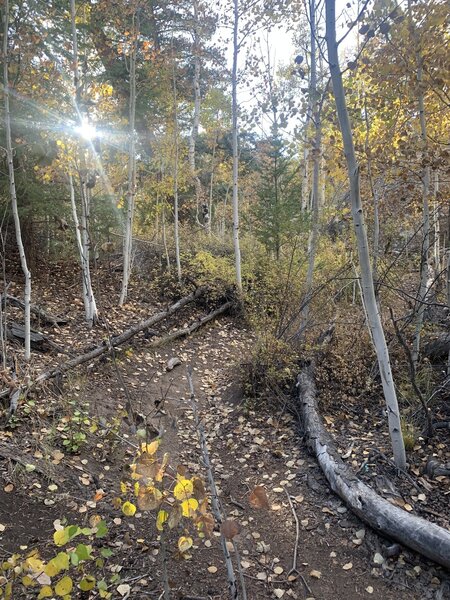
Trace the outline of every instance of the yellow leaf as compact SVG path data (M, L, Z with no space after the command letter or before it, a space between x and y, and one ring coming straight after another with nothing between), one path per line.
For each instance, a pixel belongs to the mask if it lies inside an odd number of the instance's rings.
M65 529L59 530L54 532L53 536L54 540L54 542L57 546L61 546L65 544L69 541L69 535L66 527Z
M159 531L163 531L163 525L167 520L169 516L168 512L164 510L160 510L158 513L156 522L156 526Z
M192 494L194 488L192 480L186 479L181 479L175 486L173 491L174 495L177 500L185 500L189 498Z
M27 575L22 578L22 585L25 587L29 587L35 585L35 580L31 577L28 575Z
M134 485L134 492L135 496L138 496L139 494L140 486L138 482L135 482Z
M141 451L150 455L153 455L157 450L160 444L161 439L156 439L149 444L145 443L146 442L142 443L141 447Z
M192 517L199 505L198 506L198 502L195 498L191 498L187 500L186 500L181 503L182 512L183 516L188 517Z
M79 586L82 591L88 591L92 590L95 586L96 581L95 577L91 576L92 575L87 575L80 581Z
M127 491L127 487L125 483L121 481L120 484L121 492L125 494Z
M72 579L68 576L64 576L56 585L55 588L55 593L59 596L63 597L67 595L72 591L73 585Z
M183 536L179 538L178 543L178 548L181 554L187 551L193 546L193 542L192 538Z
M167 466L169 462L169 453L165 453L161 464L155 476L155 481L159 482L163 479L165 472Z
M49 598L53 596L53 591L51 587L47 585L46 585L42 587L38 596L38 600L41 600L45 598Z
M44 570L44 565L43 561L39 559L37 554L34 555L29 557L28 557L25 563L26 568L36 573L42 572L43 568Z
M128 501L122 505L122 511L124 515L128 516L132 516L136 513L136 509L137 510L135 505Z
M49 562L44 569L44 573L50 577L53 577L60 573L63 570L67 570L69 567L69 556L65 552L61 552Z

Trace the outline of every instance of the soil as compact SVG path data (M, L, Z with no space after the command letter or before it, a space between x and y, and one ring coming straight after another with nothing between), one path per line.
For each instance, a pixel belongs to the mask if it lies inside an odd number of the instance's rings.
M123 597L117 588L121 582L130 585L130 599L163 598L162 556L166 550L171 599L228 600L229 594L218 526L209 540L196 538L188 560L179 557L175 543L182 528L162 546L155 525L155 512L137 512L134 517L126 517L114 505L114 498L120 495L120 482L131 479L128 465L132 464L144 428L150 438L162 433L161 453L170 452L171 464L183 463L190 475L205 477L185 368L192 365L197 406L204 426L224 516L238 523L237 543L248 600L282 598L327 600L369 598L392 600L450 599L450 575L439 567L375 534L353 515L329 489L314 459L308 453L296 420L285 406L268 398L259 407L247 403L240 385L240 366L249 356L255 343L252 333L236 320L227 317L210 324L191 337L156 350L149 349L150 340L139 334L112 359L107 357L68 375L62 397L50 386L34 397L35 406L21 406L15 426L0 433L4 459L2 466L3 484L0 488L0 543L4 558L12 552L26 553L36 547L45 558L55 552L52 537L55 519L84 526L98 515L106 520L109 534L99 542L115 552L100 569L106 579L119 572L121 580L109 585L114 598ZM90 331L82 323L76 288L72 290L74 299L64 306L70 321L66 328L46 330L57 344L76 352L154 311L161 305L152 290L134 290L134 301L121 310L113 307L114 290L106 280L103 295L103 310L109 321ZM63 445L64 425L77 407L82 408L97 427L74 454ZM205 309L190 307L164 325L165 330L187 323ZM256 486L264 486L270 506L256 509L248 500ZM331 427L338 429L343 422L355 437L361 432L327 406ZM65 358L54 354L36 356L33 368L36 372ZM47 286L43 286L42 296L50 312L61 313L62 303L55 297L45 297ZM354 439L354 460L362 462L366 440ZM58 283L60 297L68 298L70 287L61 273ZM124 416L124 407L131 404L138 423ZM384 472L381 459L378 475L393 480L387 464ZM350 446L342 428L338 441L345 450ZM94 598L98 595L73 591L72 598ZM181 363L167 371L167 361L175 356ZM402 488L400 495L416 506L408 486L409 497ZM448 509L442 506L435 510L448 520ZM13 598L36 597L17 590ZM236 552L229 541L230 551L236 567ZM382 565L374 562L376 553L383 557Z

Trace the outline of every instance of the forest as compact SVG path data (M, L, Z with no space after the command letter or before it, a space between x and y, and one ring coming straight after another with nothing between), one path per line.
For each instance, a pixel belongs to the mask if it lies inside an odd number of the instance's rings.
M450 10L445 0L1 0L0 199L0 599L284 600L446 600L450 593Z

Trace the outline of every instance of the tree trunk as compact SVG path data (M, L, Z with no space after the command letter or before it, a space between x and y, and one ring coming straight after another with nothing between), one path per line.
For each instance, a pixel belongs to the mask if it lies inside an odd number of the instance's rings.
M133 229L136 187L136 166L135 133L136 97L136 60L138 31L135 20L137 15L133 15L132 42L130 57L130 83L129 87L130 91L129 110L129 141L128 174L127 209L125 224L125 232L123 246L123 270L122 287L119 305L123 305L126 301L128 293L128 285L131 272L131 268L133 245Z
M415 30L412 18L411 0L408 0L408 15L411 39L415 53L417 70L416 74L417 90L416 100L418 105L421 136L426 163L423 169L422 177L423 213L422 243L420 267L420 285L418 297L418 305L416 310L415 329L412 352L412 356L414 367L417 368L420 351L421 332L422 332L425 310L425 301L429 290L428 283L429 278L430 226L429 197L430 189L430 167L428 163L428 150L426 121L424 100L424 96L422 87L423 75L423 60L418 45Z
M407 512L399 507L392 504L374 492L371 488L360 481L352 470L342 459L336 449L332 437L325 428L317 409L316 392L313 377L313 368L310 366L303 370L298 377L298 381L301 415L306 435L307 443L318 460L319 464L333 491L341 497L358 517L378 532L403 544L445 567L450 569L450 532L442 527Z
M314 271L318 240L319 218L319 197L320 175L321 131L321 108L318 96L317 81L317 62L316 39L316 4L315 0L310 0L309 4L310 40L310 80L309 103L312 109L312 122L314 129L314 146L312 151L313 169L313 176L311 202L312 217L310 237L308 243L308 263L304 307L301 313L300 322L300 326L297 338L300 342L307 327L313 282Z
M370 261L367 235L360 193L359 168L356 157L351 127L346 102L342 76L339 64L336 36L336 23L335 0L326 0L326 37L328 52L328 57L335 101L343 140L344 150L347 164L353 219L358 251L364 302L376 352L388 413L389 429L396 467L406 469L406 457L402 433L398 403L391 369L389 353L376 300Z
M75 200L75 191L72 176L69 174L69 179L70 195L73 219L74 220L76 240L79 254L82 276L83 299L85 308L86 320L92 325L97 313L97 309L95 299L92 288L88 256L86 253L88 250L82 238Z
M9 185L17 246L18 247L21 265L25 280L24 291L24 303L25 347L25 360L28 361L31 356L31 350L30 337L31 327L30 323L31 317L30 311L31 301L31 274L29 270L22 240L21 227L18 210L14 168L14 155L12 143L10 112L10 98L8 64L9 60L8 56L9 26L9 0L5 0L3 11L4 15L3 50L3 77L4 100L5 124L6 146L6 153L8 165Z
M235 259L235 263L236 285L239 293L242 293L241 258L239 231L239 219L238 170L239 166L238 147L238 117L237 94L237 76L239 48L238 40L239 22L239 0L234 0L233 46L232 86L232 144L233 166L233 193L232 197L233 209L233 236Z
M433 241L434 257L434 270L436 274L440 274L442 269L440 239L440 209L438 196L439 192L439 174L437 169L434 173L433 202L433 221L434 237Z
M218 136L216 132L214 139L212 151L211 168L210 180L209 191L209 220L207 226L208 234L211 235L212 233L212 224L213 202L213 191L215 164L215 156Z
M200 222L199 215L200 208L202 201L202 185L196 170L196 142L198 135L200 116L201 103L200 80L201 69L200 46L199 19L198 11L199 7L198 0L193 0L194 21L193 26L193 52L194 74L193 82L194 100L194 109L192 126L189 138L188 159L192 178L194 182L196 199L196 219L199 224L204 225ZM206 219L205 225L209 225Z
M90 239L89 232L90 200L89 191L86 186L86 174L87 170L83 168L84 173L80 174L81 208L81 223L79 223L75 202L75 194L73 186L72 176L69 176L69 180L72 209L76 231L76 237L79 250L83 289L83 300L85 308L85 320L91 328L97 320L97 308L92 286L90 270ZM78 56L77 30L76 25L76 9L75 0L70 0L72 40L73 66L74 88L75 97L74 102L75 109L80 123L82 122L82 118L79 107L81 99L81 83L79 71ZM81 163L85 165L84 154Z
M173 101L174 119L173 123L174 131L174 144L175 152L173 170L174 186L173 190L174 202L174 227L175 249L177 274L178 280L181 281L182 276L180 256L179 229L179 209L178 186L179 152L179 146L178 117L176 76L175 65L175 59L172 55L173 65Z

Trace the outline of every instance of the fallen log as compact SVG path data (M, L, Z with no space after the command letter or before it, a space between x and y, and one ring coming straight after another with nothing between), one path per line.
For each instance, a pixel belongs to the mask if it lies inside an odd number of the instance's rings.
M233 304L232 302L228 302L195 321L187 327L176 330L161 338L155 340L147 346L151 348L155 348L180 338L186 337L194 332L201 327L221 314L223 314L231 308Z
M359 479L348 465L344 463L336 449L332 438L326 429L318 411L316 397L316 389L313 376L314 366L310 365L302 370L298 377L300 408L307 444L317 458L318 462L333 491L341 497L358 517L384 536L391 538L445 567L450 570L450 531L424 519L410 514L381 497Z
M126 330L120 334L112 337L107 341L86 353L72 359L39 375L34 383L38 384L62 374L80 365L95 359L104 354L111 352L111 349L119 346L126 342L138 333L147 329L159 322L169 317L188 304L200 297L204 292L205 288L198 288L193 293L181 299L166 309L140 322Z
M6 325L6 337L11 341L18 341L24 344L25 338L25 328L23 324L12 322ZM30 344L32 349L42 352L46 352L49 350L48 339L42 334L34 330L30 330Z
M157 323L169 317L188 304L200 297L205 291L205 287L199 287L191 294L181 299L166 309L138 323L116 336L111 337L107 342L100 345L86 353L82 354L40 374L36 379L15 389L10 392L9 417L16 412L20 397L25 395L46 381L61 376L68 371L87 362L91 361L106 353L110 353L115 348L126 342L139 332L147 330ZM164 343L187 335L222 312L228 309L231 303L223 306L188 327L174 332L162 339L153 341L151 346L155 347Z
M43 309L37 305L33 304L30 307L31 313L38 317L43 323L51 325L56 326L67 324L68 319L66 318L55 316L47 312ZM5 308L6 302L23 310L25 309L25 305L23 301L15 297L8 294L4 294L1 296L2 308Z
M450 333L444 333L434 340L424 344L422 351L423 355L433 362L446 361L450 350Z

